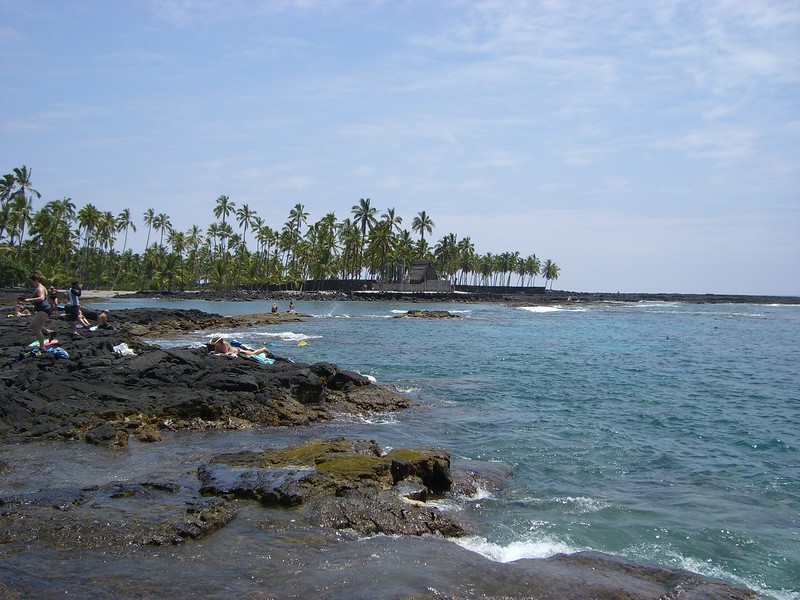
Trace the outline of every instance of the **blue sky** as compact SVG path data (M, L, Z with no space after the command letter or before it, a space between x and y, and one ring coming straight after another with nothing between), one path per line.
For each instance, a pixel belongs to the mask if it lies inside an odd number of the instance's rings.
M273 228L281 228L294 204L303 203L313 222L332 210L341 221L363 197L382 212L393 207L407 226L422 209L434 219L433 242L450 233L470 237L479 253L512 251L553 259L562 269L556 288L579 291L800 294L800 4L794 0L474 1L225 0L0 0L0 172L27 165L44 202L65 197L116 214L127 206L139 222L133 245L142 250L147 232L140 217L148 207L167 214L176 230L211 223L216 198L225 193L239 206L246 203Z

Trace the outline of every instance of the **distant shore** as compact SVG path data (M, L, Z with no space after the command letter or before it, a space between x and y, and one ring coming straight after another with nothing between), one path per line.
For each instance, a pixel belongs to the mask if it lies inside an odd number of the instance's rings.
M349 293L329 291L253 291L247 290L151 291L83 290L82 303L91 303L116 298L159 298L165 300L248 301L385 301L419 303L501 303L513 305L549 305L571 303L615 303L656 302L676 302L702 304L777 304L800 305L800 296L743 295L723 294L637 293L575 292L557 290L540 293L522 293L518 292L500 293L453 292L447 293L410 293L359 291ZM30 288L0 288L0 304L13 305L19 296L30 296Z
M256 291L238 290L209 291L167 292L140 291L136 292L84 292L86 298L99 298L128 297L161 298L167 300L252 301L393 301L429 303L434 302L459 303L501 303L517 305L546 305L570 303L627 303L649 301L713 304L744 303L749 304L781 304L800 305L800 296L786 296L710 294L646 293L621 293L548 291L544 293L504 293L496 294L465 292L437 293L407 293L360 291L349 293L321 291Z

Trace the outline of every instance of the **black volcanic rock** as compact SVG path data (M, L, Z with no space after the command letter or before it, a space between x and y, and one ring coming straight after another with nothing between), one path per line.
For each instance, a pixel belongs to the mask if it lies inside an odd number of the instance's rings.
M375 384L360 375L328 363L313 365L280 361L268 366L247 358L212 355L207 348L163 349L143 343L135 332L182 328L193 329L231 323L218 316L192 311L168 311L149 309L142 311L117 311L112 318L114 329L94 331L72 341L66 330L67 324L54 319L49 322L70 358L60 358L48 352L18 360L20 356L29 351L28 343L33 336L24 318L8 318L0 322L4 346L0 352L0 441L44 438L82 440L97 444L124 447L129 435L148 441L158 440L160 430L219 428L239 428L254 425L301 425L330 419L340 413L387 412L414 405L410 400ZM113 348L124 342L136 355L120 356Z

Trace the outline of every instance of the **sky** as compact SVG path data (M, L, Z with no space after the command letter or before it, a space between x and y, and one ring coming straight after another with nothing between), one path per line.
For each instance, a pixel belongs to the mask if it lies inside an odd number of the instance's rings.
M450 233L470 238L478 254L513 252L555 261L562 271L553 288L574 291L800 295L800 3L795 0L540 0L536 1L374 0L0 0L0 174L25 164L41 197L33 207L66 197L114 214L128 207L138 226L127 243L140 252L146 243L145 209L167 214L173 228L183 231L213 222L217 197L225 194L239 207L246 203L268 226L280 230L294 204L302 203L312 223L332 211L340 221L365 197L379 214L393 207L407 229L421 210L433 219L432 244Z

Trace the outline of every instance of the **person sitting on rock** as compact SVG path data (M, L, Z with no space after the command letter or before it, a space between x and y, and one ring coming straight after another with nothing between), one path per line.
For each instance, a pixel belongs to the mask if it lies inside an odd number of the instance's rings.
M278 307L277 303L273 303L271 308L271 312L273 313L277 313L278 311Z
M113 329L113 327L109 324L108 319L109 314L107 310L102 310L97 316L97 329Z
M22 302L17 302L17 304L14 308L14 317L30 317L32 312L28 310ZM9 317L12 315L8 315Z
M83 313L82 310L79 310L78 315L78 322L82 327L86 329L90 329L91 328L91 324L90 323Z
M32 312L25 307L20 300L15 307L15 317L30 316Z
M215 352L219 354L251 356L262 355L272 358L271 352L265 347L260 348L253 350L239 346L234 346L225 341L222 336L214 336L211 341Z

